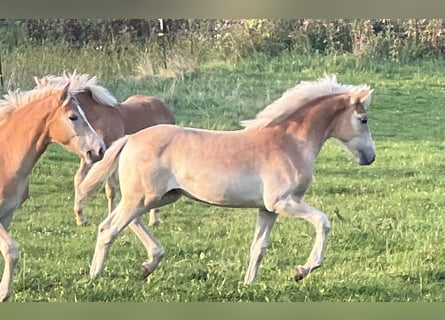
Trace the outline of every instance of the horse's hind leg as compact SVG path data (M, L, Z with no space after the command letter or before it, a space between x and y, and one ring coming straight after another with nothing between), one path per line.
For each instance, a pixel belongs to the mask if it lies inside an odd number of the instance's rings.
M159 207L176 201L179 199L182 194L179 190L175 190L173 189L163 195L160 200L156 203L156 207L150 210L149 215L149 225L151 226L159 224Z
M7 300L10 295L13 275L14 269L16 265L19 258L19 254L18 245L11 239L2 223L0 223L0 250L5 261L4 265L4 269L2 277L0 284L0 302Z
M115 204L114 199L115 201L116 191L115 193L118 178L117 175L117 171L115 171L107 180L105 186L105 191L108 202L108 214L112 214L111 213L115 208Z
M141 270L144 278L147 278L156 268L164 255L164 250L162 246L159 241L155 238L148 228L144 225L141 218L137 217L129 225L132 230L143 244L147 251L148 259L144 261L141 267Z
M81 160L79 168L74 178L75 194L74 207L74 211L77 225L82 226L86 225L87 220L83 214L83 204L84 198L80 196L79 192L78 187L83 180L90 169L92 165L88 165L84 160Z
M110 247L122 230L134 219L139 216L144 212L144 208L139 204L141 203L139 199L133 198L134 201L121 201L112 213L105 218L98 228L98 233L95 250L90 269L90 277L94 278L103 270L105 259Z
M296 265L294 280L298 281L302 279L313 270L315 270L322 265L327 238L330 228L330 223L326 215L322 212L310 206L303 201L294 199L290 197L281 201L280 201L274 205L275 212L287 216L301 218L309 222L314 226L316 233L315 241L312 249L307 261L304 265Z
M270 212L263 209L260 209L258 212L256 227L253 241L250 248L250 259L248 268L244 280L244 284L248 284L252 283L256 276L258 271L259 266L264 255L266 250L270 232L276 220L277 216L275 213Z

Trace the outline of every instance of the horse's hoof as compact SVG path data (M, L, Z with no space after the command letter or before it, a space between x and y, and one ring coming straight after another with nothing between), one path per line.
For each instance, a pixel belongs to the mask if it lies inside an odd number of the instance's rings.
M295 270L295 274L294 277L295 281L299 281L306 277L309 273L319 268L322 265L315 265L317 266L310 267L300 266L296 266Z
M87 220L83 220L81 221L77 221L77 225L81 227L83 227L87 226Z
M152 272L142 264L141 267L141 271L144 282L149 277Z
M308 271L302 266L297 266L295 269L295 271L294 280L298 282L299 281L301 280L307 275Z
M76 216L76 222L78 226L86 226L87 224L87 219L82 215L80 216Z
M6 302L9 298L10 297L10 293L5 293L7 294L1 294L0 297L0 303L2 302Z

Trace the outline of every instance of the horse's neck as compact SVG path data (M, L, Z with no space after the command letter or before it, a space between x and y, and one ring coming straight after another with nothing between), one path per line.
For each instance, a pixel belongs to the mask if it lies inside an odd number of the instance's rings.
M44 108L29 106L18 110L11 114L7 121L3 122L0 128L0 150L2 150L0 155L3 159L5 172L13 173L24 178L30 174L33 167L41 155L46 149L50 142L46 126L46 119L47 115L43 112Z
M332 130L336 122L336 119L341 110L338 103L337 98L332 98L327 101L325 101L317 105L300 110L297 110L294 114L290 116L288 122L284 125L287 125L287 131L291 133L294 137L303 143L307 144L307 147L311 150L314 155L314 159L317 156L327 139L331 138Z

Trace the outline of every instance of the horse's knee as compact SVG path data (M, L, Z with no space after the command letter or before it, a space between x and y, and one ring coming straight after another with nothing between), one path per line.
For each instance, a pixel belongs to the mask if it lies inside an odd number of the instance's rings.
M78 188L75 188L75 195L74 200L75 206L79 206L80 207L84 200L88 195L87 194L84 190L84 189L80 187L76 187Z
M104 245L109 245L115 240L118 235L117 231L111 228L111 224L109 223L101 223L98 228L98 241L99 241Z
M331 225L329 220L327 216L324 213L320 212L320 214L319 214L310 220L309 220L314 226L316 230L321 231L322 231L327 234L330 230L331 229Z

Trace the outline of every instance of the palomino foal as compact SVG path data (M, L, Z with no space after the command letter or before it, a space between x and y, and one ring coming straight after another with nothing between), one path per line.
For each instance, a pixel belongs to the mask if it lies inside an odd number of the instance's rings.
M314 245L305 264L296 266L294 280L300 280L322 264L330 222L324 213L303 202L303 196L311 181L316 157L327 139L333 137L349 149L361 165L370 165L375 159L374 145L367 123L367 116L364 105L368 104L373 91L366 85L356 86L339 84L334 76L328 76L317 81L301 83L288 91L279 99L267 107L252 120L241 122L246 129L235 131L215 131L187 128L171 125L161 125L149 128L116 141L106 153L103 160L94 165L80 187L80 192L87 194L101 181L118 168L122 199L114 211L99 225L96 245L89 276L95 277L102 271L107 253L111 245L121 231L128 225L136 234L146 248L148 259L141 265L145 277L155 270L164 254L164 250L160 243L142 222L140 218L147 210L174 202L182 195L211 204L221 206L259 208L254 238L250 248L250 260L244 281L247 285L254 280L267 246L269 235L278 215L304 219L314 226L316 233Z
M113 95L105 88L97 83L97 78L89 76L88 74L78 74L76 72L69 74L65 73L61 76L48 75L42 78L35 78L37 87L48 84L52 86L58 86L70 83L69 90L80 102L88 120L99 135L104 141L107 147L111 145L114 141L126 134L131 134L147 127L159 124L174 124L175 120L173 114L167 105L161 100L151 96L137 95L131 96L124 101L119 103ZM79 197L78 187L92 166L81 159L80 166L74 178L75 194L74 209L77 225L85 225L87 220L83 213L83 206L84 198ZM110 177L106 182L105 187L105 191L108 201L108 214L114 209L116 181L116 177ZM149 225L158 223L158 210L155 208L150 211Z
M35 164L51 142L57 142L78 155L90 164L101 159L105 149L105 144L93 129L86 119L84 114L76 99L68 93L68 84L64 87L55 88L47 86L26 92L9 92L0 103L0 245L0 249L5 261L3 274L0 285L0 301L6 300L10 294L14 268L19 258L18 247L7 232L12 219L13 213L28 197L29 177Z

